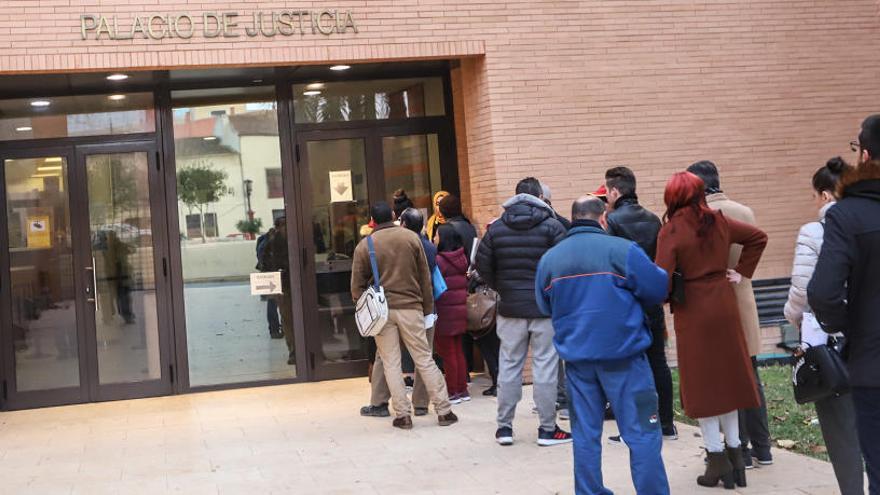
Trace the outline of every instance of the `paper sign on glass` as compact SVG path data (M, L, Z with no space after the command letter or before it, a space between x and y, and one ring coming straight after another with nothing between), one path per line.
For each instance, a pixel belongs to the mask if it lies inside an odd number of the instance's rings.
M342 170L340 171L330 171L329 176L330 192L331 202L349 202L353 201L352 183L351 170Z
M51 237L50 220L48 215L39 215L35 216L31 216L27 218L28 225L27 234L27 246L30 248L47 248L51 247Z
M281 272L262 272L260 273L250 273L251 295L263 295L282 294Z

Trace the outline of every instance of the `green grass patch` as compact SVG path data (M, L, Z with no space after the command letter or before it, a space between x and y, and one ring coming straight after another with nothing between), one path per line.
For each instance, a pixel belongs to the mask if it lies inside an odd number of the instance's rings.
M793 395L790 366L771 366L760 368L760 375L763 382L767 403L769 424L774 447L778 449L777 440L789 440L795 442L792 451L827 461L828 456L818 423L814 406L810 404L800 405L795 402ZM680 402L678 370L674 368L673 373L675 420L686 424L697 425L696 421L684 415Z

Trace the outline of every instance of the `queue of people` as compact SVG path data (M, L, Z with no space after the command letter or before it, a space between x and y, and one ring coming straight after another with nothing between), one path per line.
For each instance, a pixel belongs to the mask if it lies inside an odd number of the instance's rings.
M535 443L543 447L574 442L575 485L577 494L608 494L601 473L602 429L609 407L630 453L633 484L638 494L669 494L669 484L661 452L663 442L678 439L673 417L672 377L666 358L665 304L669 304L675 326L681 400L685 414L698 421L706 454L705 471L695 479L699 486L745 487L752 464L773 464L765 398L759 372L760 328L751 281L768 241L749 208L725 196L716 164L703 160L670 177L664 192L665 212L662 219L639 204L635 174L627 166L610 168L600 189L573 202L570 222L552 208L549 186L530 176L520 181L499 218L489 224L482 239L462 212L460 199L442 190L433 196L433 215L428 219L410 204L399 214L382 201L371 206L372 242L390 310L388 324L376 337L378 355L373 370L371 403L360 412L367 416L389 416L390 397L396 428L412 428L412 408L401 373L401 342L409 350L416 368L415 415L427 414L429 397L442 426L457 422L451 406L471 400L462 337L468 329L468 293L476 279L497 292L496 356L484 355L497 388L496 442L504 447L514 444L513 420L522 395L524 366L531 355L534 404L539 422ZM867 466L871 494L880 492L880 335L875 324L880 297L880 157L880 114L864 120L858 140L850 144L860 154L854 167L835 157L811 178L819 219L800 228L785 318L806 332L807 321L828 333L827 345L840 352L847 364L852 392L835 394L816 402L817 415L842 494L864 494L863 465ZM372 281L366 238L357 246L352 271L352 296L356 300ZM571 412L571 433L557 424L562 405ZM432 277L443 277L444 291L434 301ZM443 374L432 357L432 347L437 349Z

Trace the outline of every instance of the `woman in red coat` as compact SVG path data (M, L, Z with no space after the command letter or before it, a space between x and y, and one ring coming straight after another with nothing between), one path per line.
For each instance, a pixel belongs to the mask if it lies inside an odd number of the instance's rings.
M664 199L667 206L666 222L659 233L656 262L673 278L683 280L683 301L672 301L680 378L680 394L685 413L699 421L709 461L705 475L698 477L697 484L715 487L720 479L728 489L735 485L746 486L745 468L740 447L737 410L758 407L759 401L749 354L742 328L733 285L752 277L767 242L767 235L753 226L730 219L708 207L705 200L705 186L699 178L687 171L673 176L667 184ZM738 264L733 271L727 268L730 244L740 244L744 247ZM723 431L727 449L720 438ZM680 273L682 277L673 277L674 272Z
M467 387L467 367L462 345L462 335L466 332L467 320L467 274L468 262L460 236L452 224L442 224L437 229L436 240L438 248L437 265L447 285L447 289L435 303L438 318L435 328L435 348L442 359L450 402L455 404L471 400Z

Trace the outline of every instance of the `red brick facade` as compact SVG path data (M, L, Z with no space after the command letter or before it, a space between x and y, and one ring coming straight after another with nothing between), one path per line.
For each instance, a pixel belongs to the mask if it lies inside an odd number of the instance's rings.
M850 159L847 144L855 135L860 118L878 109L873 85L880 56L874 48L877 6L873 0L814 1L598 0L587 2L352 0L286 3L256 1L6 0L0 8L0 73L266 65L284 65L426 59L462 59L453 79L463 194L475 218L483 223L494 215L519 178L534 174L554 187L554 202L563 213L570 199L597 186L606 167L627 163L638 173L642 200L659 213L664 179L697 159L710 158L721 166L724 188L735 199L752 206L772 240L757 277L787 276L796 228L814 215L808 177L828 157L840 154ZM80 15L117 16L120 24L130 25L135 15L225 12L279 11L292 7L304 10L351 10L359 32L240 37L107 40L82 39Z

